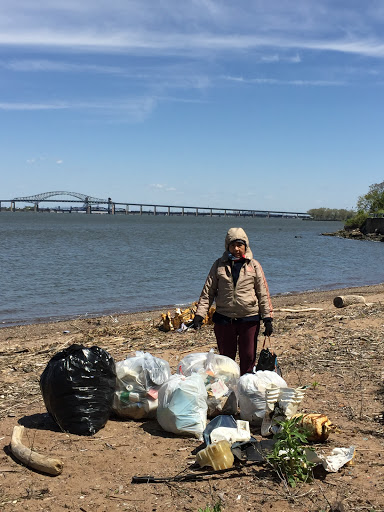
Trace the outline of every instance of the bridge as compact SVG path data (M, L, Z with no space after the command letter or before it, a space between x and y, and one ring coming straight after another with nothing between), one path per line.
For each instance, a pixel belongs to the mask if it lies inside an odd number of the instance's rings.
M65 213L80 212L89 214L94 213L120 214L157 215L176 215L183 216L187 215L202 216L227 216L250 217L273 217L300 218L311 219L310 215L305 212L294 212L250 209L217 208L193 206L167 205L136 203L114 202L111 198L103 199L97 198L77 192L57 191L53 191L24 197L19 197L9 200L0 200L0 211L9 210L13 212L25 210L25 206L16 208L16 204L32 203L34 212L46 212L44 211ZM73 203L79 206L70 206L62 207L59 203ZM10 203L10 208L3 208L1 203ZM54 206L41 206L41 203L54 203ZM51 199L58 196L62 197L59 199Z

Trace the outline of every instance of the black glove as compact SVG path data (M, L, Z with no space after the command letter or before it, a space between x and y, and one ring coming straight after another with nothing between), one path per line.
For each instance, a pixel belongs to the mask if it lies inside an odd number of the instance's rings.
M193 320L193 328L196 330L200 329L202 325L202 323L204 319L205 318L199 315L195 315L194 319Z
M264 320L263 318L264 326L264 330L263 335L266 336L271 336L273 332L272 322L272 318L265 318Z

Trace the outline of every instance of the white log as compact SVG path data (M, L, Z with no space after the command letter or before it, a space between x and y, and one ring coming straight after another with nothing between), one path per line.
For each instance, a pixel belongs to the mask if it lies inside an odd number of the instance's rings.
M288 308L284 308L274 309L274 311L279 312L291 312L293 313L297 312L298 313L302 312L319 311L323 311L323 308L309 307L310 308L294 309Z
M334 298L333 303L335 307L340 308L348 306L353 304L357 304L361 303L365 304L365 299L363 296L355 295L348 295L344 296L338 296Z
M11 450L14 456L25 465L41 472L56 476L62 473L63 467L63 462L59 459L49 457L40 454L26 447L22 442L22 438L24 430L24 426L16 425L13 430L11 441Z

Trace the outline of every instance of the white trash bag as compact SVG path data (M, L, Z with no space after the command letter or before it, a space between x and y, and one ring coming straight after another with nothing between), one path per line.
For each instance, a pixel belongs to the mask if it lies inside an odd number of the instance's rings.
M183 435L190 435L202 439L207 421L207 394L203 380L199 374L193 374L187 377L180 375L172 375L169 380L160 387L158 397L157 420L161 427L166 431Z
M212 350L207 353L195 353L189 354L182 359L178 366L178 373L182 375L189 376L195 373L202 375L207 392L208 417L212 418L220 414L225 414L232 415L237 413L238 406L237 391L237 386L240 375L240 369L238 364L229 357L217 354Z
M254 425L261 425L267 408L266 397L266 389L274 389L278 390L283 387L287 387L286 381L274 371L264 370L260 370L253 374L246 374L240 377L238 385L238 390L240 413L240 418L249 422Z
M155 357L148 353L137 351L134 356L116 363L116 370L117 378L113 404L113 411L120 417L133 419L152 418L156 417L156 411L158 403L158 391L161 385L169 379L171 375L170 367L168 362L162 359Z

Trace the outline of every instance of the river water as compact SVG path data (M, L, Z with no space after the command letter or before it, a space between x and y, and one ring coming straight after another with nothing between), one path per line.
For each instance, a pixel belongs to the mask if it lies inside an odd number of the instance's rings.
M241 226L246 230L254 256L263 267L272 295L311 290L320 290L380 283L384 281L384 244L320 236L323 232L332 232L342 228L342 223L305 221L300 219L265 218L203 217L117 215L9 212L0 212L0 252L1 274L0 326L46 321L80 316L142 311L190 303L198 298L206 276L213 262L223 253L225 234L230 227Z

